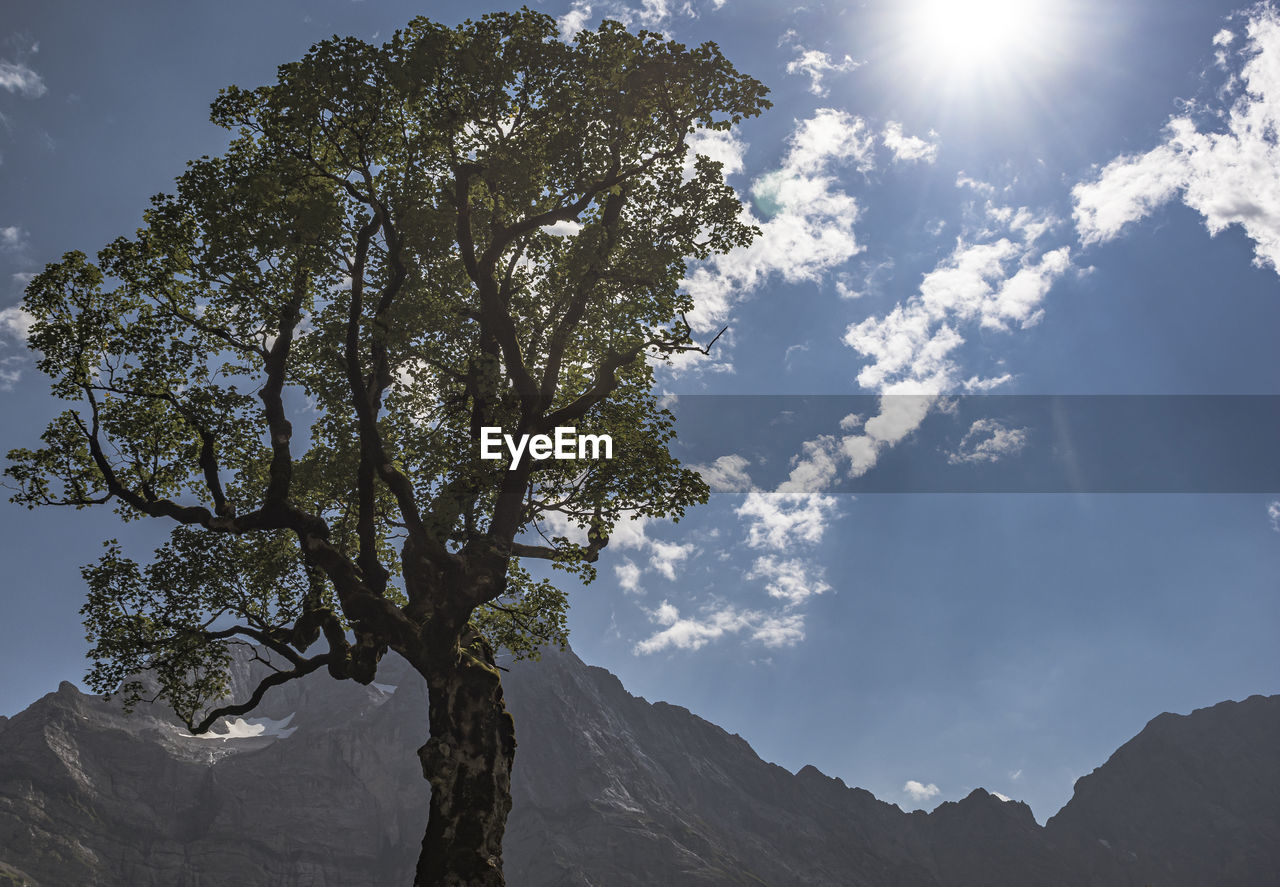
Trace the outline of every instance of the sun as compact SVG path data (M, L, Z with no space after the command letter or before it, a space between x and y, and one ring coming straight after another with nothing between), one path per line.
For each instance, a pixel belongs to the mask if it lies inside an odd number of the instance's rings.
M917 63L945 76L974 72L989 74L1001 71L1026 74L1029 67L1052 55L1062 37L1058 22L1060 11L1053 0L918 0L902 5L903 20L899 24L899 39Z

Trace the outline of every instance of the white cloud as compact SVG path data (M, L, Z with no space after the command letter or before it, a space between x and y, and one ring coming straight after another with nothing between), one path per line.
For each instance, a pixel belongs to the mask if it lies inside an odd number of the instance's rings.
M990 196L995 194L995 187L989 183L974 179L963 172L959 172L955 184L956 188L969 188L978 192Z
M1280 178L1274 174L1280 166L1280 149L1275 134L1280 128L1280 13L1272 6L1258 6L1247 23L1245 44L1233 56L1243 62L1239 75L1242 92L1210 119L1223 121L1221 131L1202 131L1189 115L1170 119L1162 143L1144 154L1121 156L1104 166L1095 181L1079 183L1073 190L1075 222L1082 243L1089 244L1111 240L1129 223L1138 221L1176 196L1201 215L1211 236L1235 224L1254 242L1255 263L1280 270ZM1220 31L1213 41L1220 48L1231 42Z
M22 373L21 368L13 369L9 368L19 359L12 357L0 359L0 391L10 391L21 377Z
M650 614L651 620L663 627L648 638L636 644L632 651L638 655L655 653L670 648L694 651L728 634L748 632L751 638L769 647L793 646L804 638L803 617L797 613L767 614L751 610L739 610L733 606L725 604L706 609L700 617L682 617L678 609L666 600Z
M582 228L582 224L569 220L561 220L551 225L542 227L540 230L549 235L562 237L578 235Z
M850 300L862 298L865 294L865 291L855 289L849 284L849 274L840 274L835 281L835 287L840 298Z
M799 55L787 64L785 69L788 74L802 74L810 78L809 91L814 95L825 96L828 91L823 82L827 74L850 72L862 65L846 54L841 61L835 62L828 53L817 50L806 50L801 46L796 46Z
M933 394L905 393L891 392L879 399L879 413L862 424L866 435L878 444L896 445L917 428L937 401L937 396Z
M1019 768L1009 774L1009 778L1013 781L1017 781L1021 779L1023 775L1023 769Z
M1145 154L1118 157L1106 165L1095 182L1078 184L1071 189L1074 203L1073 215L1081 242L1088 245L1113 239L1126 224L1139 220L1168 201L1186 184L1189 177L1188 158L1171 145L1163 145ZM1185 131L1191 121L1171 121L1170 127Z
M562 40L571 41L580 31L584 30L592 11L592 4L583 0L575 0L568 12L558 18L557 22Z
M782 601L789 608L797 606L813 596L823 594L831 588L821 577L820 571L811 577L809 566L799 559L780 560L771 554L756 559L751 569L744 577L749 580L766 579L766 589L771 596Z
M755 291L773 276L780 275L787 283L813 282L861 251L853 230L859 209L855 199L836 187L832 170L840 164L852 164L862 169L870 168L875 138L862 119L834 109L819 109L812 118L797 122L780 168L756 179L751 188L756 204L767 217L764 221L745 209L742 221L758 226L762 233L749 246L730 251L694 268L683 283L696 305L687 317L696 334L714 334L725 324L733 303ZM732 160L740 157L740 141L725 145Z
M1033 243L1048 222L1033 222L1018 212L1009 216L1006 224L1029 239L1020 242L1004 237L992 242L970 244L959 241L950 256L923 277L918 294L881 317L870 317L846 329L845 343L871 360L856 377L863 387L883 391L904 382L926 390L941 391L955 387L959 381L952 353L965 341L957 327L977 321L983 328L1007 330L1012 322L1026 329L1041 320L1040 304L1053 284L1070 266L1070 250L1065 246L1037 256Z
M709 466L698 465L692 467L697 470L713 492L729 492L733 493L746 492L752 488L752 483L746 469L749 464L747 458L734 454L719 457Z
M1212 45L1222 47L1228 46L1233 41L1235 37L1234 33L1227 29L1222 29L1213 36Z
M579 526L562 513L557 511L547 511L542 514L542 522L543 530L549 538L564 537L573 544L584 546L588 544L587 531ZM611 540L611 544L616 541L616 534Z
M665 600L649 617L664 628L647 639L636 644L635 653L654 653L670 647L689 650L696 650L727 633L736 633L749 626L749 617L730 606L708 612L702 619L681 617L678 609Z
M40 75L34 71L21 61L13 62L6 60L0 60L0 87L12 93L17 93L30 98L36 98L45 94L47 89Z
M820 493L834 486L843 468L849 477L861 477L877 464L880 453L915 431L938 401L938 395L950 389L988 390L1010 381L1010 373L991 378L961 377L954 352L966 341L960 331L968 324L1007 332L1013 323L1027 329L1043 317L1041 304L1054 282L1070 268L1070 249L1063 247L1039 254L1035 243L1057 223L1052 215L1034 213L1026 207L995 207L988 204L987 215L1006 235L985 242L967 243L959 239L951 254L922 278L918 293L882 316L871 316L846 328L844 342L868 359L856 378L861 386L880 392L879 414L865 421L841 421L842 430L853 432L859 423L863 431L839 437L824 435L805 443L794 461L789 479L777 489L781 493ZM987 447L1006 443L1005 437Z
M819 108L814 116L799 123L790 140L790 149L781 171L789 178L821 175L827 172L832 162L843 163L852 162L861 170L870 170L873 165L874 138L863 119L837 109Z
M644 26L653 26L659 24L669 17L670 13L667 0L641 0L640 9L635 11L635 15ZM692 14L692 8L686 4L687 13Z
M737 511L737 515L750 521L747 539L749 547L786 551L801 543L813 544L819 542L834 512L837 503L835 497L810 493L774 493L752 490Z
M670 581L676 581L676 568L695 552L695 547L692 543L680 544L664 542L657 540L648 540L650 555L650 566Z
M1026 428L1011 428L996 419L984 418L974 421L962 439L956 451L948 454L948 463L955 464L989 462L993 463L1007 456L1016 455L1025 447L1028 435Z
M650 542L646 534L646 526L649 519L643 516L622 519L616 524L610 537L610 545L616 548L633 549L644 549Z
M802 454L792 459L792 468L788 480L778 486L777 492L782 494L803 493L817 493L830 488L838 477L839 467L838 457L839 447L838 441L832 436L824 435L802 444Z
M614 570L620 586L626 591L637 594L644 593L639 584L641 570L630 558L624 558L623 563L615 565Z
M1272 527L1276 532L1280 532L1280 500L1275 500L1270 502L1267 509L1268 517Z
M680 544L652 538L647 535L648 518L643 516L623 516L615 526L610 536L609 545L611 550L628 550L648 553L649 557L649 567L671 581L677 580L677 568L698 551L693 543ZM556 535L566 536L579 544L585 544L585 532L571 526L563 516L551 511L545 517L546 527ZM623 564L615 565L615 572L624 588L635 590L630 583L638 583L641 570L630 558L624 558Z
M686 158L686 177L692 177L694 155L707 155L711 160L723 163L722 175L727 176L743 172L746 144L731 131L699 129L687 136L686 141L690 149Z
M0 227L0 250L15 252L25 249L27 245L26 232L22 229L16 226L9 226L7 227Z
M995 377L980 377L975 374L961 384L967 393L984 393L1004 385L1014 378L1012 374L1005 373Z
M0 330L25 343L28 337L35 318L20 306L11 306L0 311Z
M810 346L808 342L792 344L786 348L784 355L784 364L790 369L792 355L798 353L802 354L810 351Z
M759 641L767 647L773 648L794 646L805 638L803 615L796 613L781 613L783 614L765 615L753 624L751 636L753 640Z
M873 390L882 389L898 380L912 380L942 390L949 387L954 366L949 353L963 343L963 339L948 323L936 321L918 300L907 305L899 304L886 316L869 318L848 328L844 337L845 343L871 361L862 368L856 378L860 385Z
M936 141L927 141L918 137L904 135L902 124L897 122L889 122L884 128L882 136L883 143L892 153L896 162L918 162L933 163L936 159L939 147ZM935 139L937 134L932 131L928 134Z
M918 802L924 802L936 796L940 793L940 789L934 783L924 784L915 780L908 780L903 787L902 791L912 798L912 800Z
M596 3L585 0L574 0L569 11L556 19L562 40L571 41L577 34L588 26L594 11L602 18L614 19L629 28L635 25L647 28L652 28L663 24L676 14L695 19L698 14L692 0L686 0L678 5L672 0L640 0L638 7L619 0L602 0ZM712 7L719 10L724 4L725 0L710 0Z

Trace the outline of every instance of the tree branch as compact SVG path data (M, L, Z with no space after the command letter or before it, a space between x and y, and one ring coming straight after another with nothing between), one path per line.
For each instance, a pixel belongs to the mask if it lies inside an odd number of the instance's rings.
M303 660L291 670L274 672L260 682L248 701L241 703L216 708L209 712L198 724L186 721L187 728L197 735L205 733L218 720L223 717L243 715L255 709L269 689L305 676L329 664L335 655L331 652Z

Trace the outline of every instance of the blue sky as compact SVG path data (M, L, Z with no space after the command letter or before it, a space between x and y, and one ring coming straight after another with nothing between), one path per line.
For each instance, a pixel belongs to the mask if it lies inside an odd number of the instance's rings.
M714 39L733 62L771 87L774 109L727 137L699 138L699 149L719 159L764 235L748 250L688 271L700 333L731 325L711 359L680 366L660 379L680 409L730 409L719 395L778 395L755 411L782 430L749 452L731 432L698 438L697 459L719 492L677 526L652 522L624 527L607 550L596 585L573 592L572 641L582 658L618 673L632 692L681 704L749 740L762 756L796 770L807 762L911 810L964 796L976 785L1028 802L1042 821L1070 797L1071 786L1154 716L1280 689L1280 492L1261 470L1256 489L1230 493L1176 482L1185 465L1168 468L1168 489L1210 489L1197 493L842 493L928 458L933 470L1010 471L1063 442L1019 413L937 395L1008 395L1032 407L1049 395L1204 395L1280 395L1280 145L1280 14L1268 7L1061 0L778 4L743 0L535 3L559 20L565 37L607 15L693 43ZM334 32L381 40L417 13L452 23L496 5L333 0L233 3L190 6L140 2L20 4L0 24L0 385L2 450L31 444L55 408L22 345L21 289L27 276L71 248L90 252L135 227L149 195L165 189L187 159L220 150L226 136L206 121L207 104L222 85L266 83L276 67ZM79 569L112 534L143 550L160 530L88 512L28 511L1 505L0 713L10 714L85 669ZM1093 434L1128 451L1179 451L1178 437L1118 423ZM1231 460L1233 434L1265 454L1271 414L1217 429L1218 461ZM797 426L801 395L860 395L856 409Z

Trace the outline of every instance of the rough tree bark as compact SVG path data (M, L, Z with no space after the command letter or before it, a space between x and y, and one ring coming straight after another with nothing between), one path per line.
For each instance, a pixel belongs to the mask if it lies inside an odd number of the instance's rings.
M503 887L502 848L506 819L511 807L510 784L516 744L513 719L505 707L499 671L490 644L469 630L459 644L452 645L446 656L432 657L434 665L423 673L429 689L431 739L419 750L424 776L431 785L430 815L415 876L415 887Z

